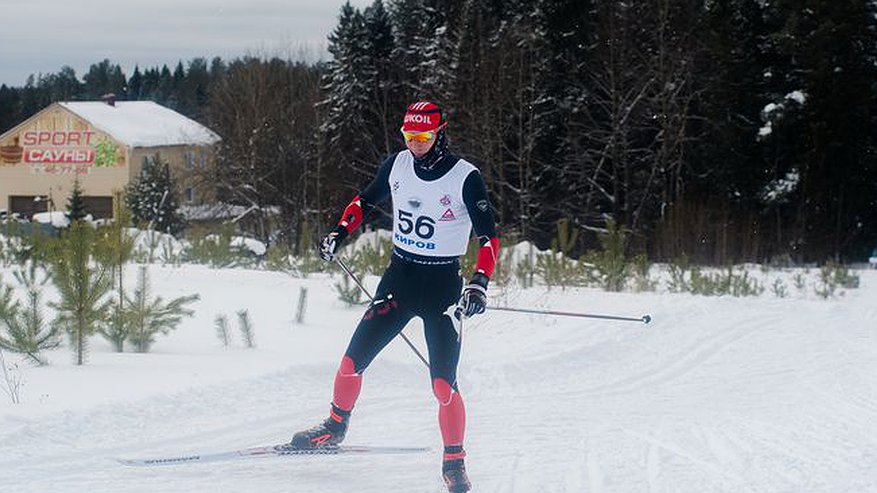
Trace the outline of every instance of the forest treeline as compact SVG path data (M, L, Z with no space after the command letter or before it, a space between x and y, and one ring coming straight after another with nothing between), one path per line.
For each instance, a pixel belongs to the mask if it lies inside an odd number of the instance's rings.
M797 262L862 260L877 243L877 154L875 147L877 76L877 7L873 0L502 0L378 0L363 10L344 4L329 39L329 61L310 62L263 55L230 60L197 58L168 67L137 68L129 75L108 59L95 64L80 78L71 68L31 77L23 88L0 86L0 131L8 129L54 101L94 100L110 91L127 100L148 99L169 106L213 128L223 139L214 177L224 200L252 207L266 219L255 234L294 243L314 225L325 228L370 177L383 157L402 148L399 123L407 103L428 98L446 108L452 149L482 169L503 233L549 247L561 222L578 230L573 254L596 248L598 235L610 220L629 232L628 250L660 260L684 257L703 263L788 260ZM283 224L269 227L268 211L280 208Z

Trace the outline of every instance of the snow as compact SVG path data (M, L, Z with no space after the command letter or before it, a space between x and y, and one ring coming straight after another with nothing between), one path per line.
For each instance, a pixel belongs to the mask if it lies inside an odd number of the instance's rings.
M785 96L786 99L794 101L801 105L805 104L806 98L805 94L801 90L797 90L789 93Z
M608 293L592 289L491 287L491 303L505 306L638 316L652 314L651 325L490 311L466 323L459 377L468 412L467 463L474 492L692 492L793 492L824 493L877 491L877 332L877 270L861 270L861 287L829 301L813 296L811 289L780 299L767 293L755 298L708 297L665 293ZM150 265L153 292L167 298L199 293L195 316L156 342L150 354L116 353L100 338L92 339L87 365L77 367L67 347L49 353L50 367L19 366L21 404L14 404L0 391L0 491L116 493L163 492L442 492L436 406L426 369L401 340L393 341L366 372L362 395L355 409L347 444L431 447L430 453L390 456L270 458L149 468L124 467L113 459L173 456L277 443L325 418L338 362L363 309L345 307L333 289L341 274L296 278L273 272ZM248 350L238 336L226 349L215 336L214 317L225 314L236 336L236 311L249 310L257 346ZM307 288L307 311L303 325L293 323L299 291ZM405 332L422 350L426 346L417 320ZM379 278L370 276L364 282L373 291ZM126 277L134 283L137 266L131 265ZM10 267L0 269L5 281L11 281ZM789 278L804 271L782 271ZM19 357L4 352L8 363Z
M56 211L52 212L42 212L33 214L32 218L33 222L44 224L49 224L57 228L64 228L69 226L70 221L67 217L65 212L61 211Z
M61 106L91 123L94 127L108 134L126 145L134 147L151 147L181 145L209 145L217 143L220 139L214 132L200 124L170 109L150 101L121 101L112 106L103 102L60 102Z
M766 203L775 203L784 201L788 196L796 190L800 182L800 175L796 170L788 173L781 179L772 180L765 188L762 192L762 200Z
M267 246L262 242L251 238L239 236L234 236L231 240L231 246L244 249L252 253L257 256L263 256L267 251Z

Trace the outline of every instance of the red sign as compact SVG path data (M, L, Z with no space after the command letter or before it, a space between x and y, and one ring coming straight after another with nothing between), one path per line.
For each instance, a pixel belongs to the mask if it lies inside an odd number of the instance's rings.
M95 158L95 151L91 148L56 149L50 148L27 148L24 154L24 162L34 164L84 164L93 163Z
M40 165L78 165L93 164L97 155L91 141L95 132L89 131L30 131L23 133L22 137L24 150L23 159L25 163ZM53 173L50 167L43 171Z

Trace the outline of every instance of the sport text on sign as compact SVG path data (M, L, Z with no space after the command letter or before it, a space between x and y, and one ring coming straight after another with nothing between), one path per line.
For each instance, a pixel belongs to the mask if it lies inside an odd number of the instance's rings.
M66 132L31 131L23 133L23 146L49 146L64 147L87 146L92 145L91 140L95 132L88 131L78 132L74 131Z
M23 162L44 167L38 171L51 174L61 174L70 165L76 166L76 174L88 173L90 166L101 167L113 167L118 165L118 145L107 139L98 140L93 131L29 131L22 134L23 154Z

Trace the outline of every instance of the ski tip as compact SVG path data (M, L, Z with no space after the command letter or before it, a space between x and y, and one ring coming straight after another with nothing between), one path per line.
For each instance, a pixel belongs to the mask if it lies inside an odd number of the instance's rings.
M652 318L649 314L645 315L642 318L643 323L647 325L651 322Z

